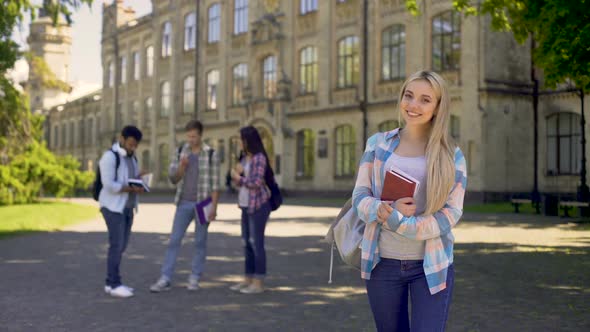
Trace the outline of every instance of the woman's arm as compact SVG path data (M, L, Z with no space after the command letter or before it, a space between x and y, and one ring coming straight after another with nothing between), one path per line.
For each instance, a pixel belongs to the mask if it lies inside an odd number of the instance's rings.
M361 159L359 166L355 185L352 196L354 212L366 223L371 223L377 221L377 211L381 200L374 197L372 189L373 185L373 172L375 156L375 149L380 133L376 133L367 140L365 151Z
M267 164L265 156L261 152L252 157L251 166L250 171L247 177L241 177L238 185L247 187L252 189L260 187L264 184L264 177L266 169Z
M446 201L445 206L433 214L399 218L398 212L394 210L387 221L390 228L399 234L410 239L423 240L439 237L450 232L453 227L457 224L462 215L464 198L467 182L467 176L466 161L461 151L458 147L455 152L455 183Z

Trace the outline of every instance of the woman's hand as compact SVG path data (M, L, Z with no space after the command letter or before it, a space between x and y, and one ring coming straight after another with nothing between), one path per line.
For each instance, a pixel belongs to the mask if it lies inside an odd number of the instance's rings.
M231 177L233 181L239 183L239 182L241 178L240 172L239 174L235 169L232 169L231 172Z
M377 221L380 223L387 223L387 220L393 211L393 207L389 206L391 202L384 201L379 204L379 205L377 213Z
M408 217L414 216L416 212L416 205L415 200L411 197L407 197L405 198L401 198L396 201L395 202L395 209L405 216Z
M236 163L236 166L235 164L234 169L238 174L242 174L243 172L243 167L241 163Z

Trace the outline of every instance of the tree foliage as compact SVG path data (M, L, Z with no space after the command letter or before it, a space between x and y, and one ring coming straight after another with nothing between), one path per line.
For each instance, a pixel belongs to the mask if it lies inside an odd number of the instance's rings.
M490 15L493 28L500 31L511 31L518 42L523 43L531 37L535 40L536 47L533 52L533 58L537 66L543 69L546 86L553 87L570 79L577 87L590 92L590 0L453 0L455 9L468 15ZM406 8L414 14L420 14L418 0L406 0Z
M37 10L41 9L57 23L62 16L70 24L72 12L84 4L91 4L93 0L45 0L42 6L36 6L28 0L4 0L0 5L0 205L31 202L42 194L61 196L72 194L75 190L88 188L93 178L92 172L79 172L79 162L70 156L57 157L48 150L42 137L43 116L31 114L27 96L20 93L6 75L6 71L14 66L15 61L23 54L19 51L18 46L11 38L12 32L17 25L22 23L25 15L35 18ZM36 58L31 54L25 54L37 75L41 75L42 85L46 88L69 89L66 83L59 81L42 59Z

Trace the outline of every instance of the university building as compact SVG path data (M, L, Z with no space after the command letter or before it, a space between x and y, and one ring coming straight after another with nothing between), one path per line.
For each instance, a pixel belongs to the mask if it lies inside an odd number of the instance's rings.
M517 193L529 193L534 189L535 157L535 117L530 46L517 44L510 33L493 32L488 17L465 16L452 10L452 0L427 0L423 2L422 15L415 17L407 12L404 0L295 0L291 1L217 0L152 0L153 12L141 18L117 0L103 7L102 64L103 74L102 90L70 102L43 108L47 115L46 136L49 147L58 154L71 154L80 160L83 168L94 169L100 156L125 124L136 124L145 134L137 156L144 167L154 172L158 188L171 188L166 176L169 161L184 138L184 124L195 117L205 123L204 139L221 154L223 175L235 163L238 152L240 126L253 125L259 129L281 186L290 192L350 192L353 188L356 169L366 138L376 132L393 129L400 123L397 108L399 88L408 75L423 68L437 71L449 82L452 101L451 133L467 157L470 199L496 198ZM582 158L580 120L582 102L588 103L576 91L565 86L551 92L544 92L542 74L535 70L541 86L537 112L538 188L543 193L575 193L579 184ZM51 58L42 49L70 49L68 27L53 28L42 18L32 23L30 42L56 71L66 65L69 51Z

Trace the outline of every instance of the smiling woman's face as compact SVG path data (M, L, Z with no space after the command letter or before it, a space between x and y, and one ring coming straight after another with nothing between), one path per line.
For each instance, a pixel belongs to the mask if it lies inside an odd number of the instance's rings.
M430 83L424 80L416 80L407 85L400 104L400 112L407 125L414 126L419 126L429 124L436 112L438 102L435 92L431 86Z

